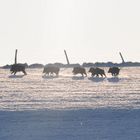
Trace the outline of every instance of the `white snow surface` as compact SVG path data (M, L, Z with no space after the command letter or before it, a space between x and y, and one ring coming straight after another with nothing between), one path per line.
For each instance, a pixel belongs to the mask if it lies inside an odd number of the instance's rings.
M72 73L72 69L61 69L59 77L54 76L54 77L43 76L42 69L27 69L28 76L23 76L22 72L16 75L17 76L10 75L8 70L0 70L0 110L15 110L13 111L22 110L26 110L49 109L79 109L84 108L92 109L105 107L122 108L140 108L140 68L122 68L119 77L111 77L111 75L107 74L107 78L91 78L89 73L88 77L82 77L81 75L77 75L73 76ZM107 73L107 68L105 70Z
M41 69L27 69L28 76L23 76L22 72L14 76L10 74L9 70L0 69L0 140L94 140L139 140L140 138L140 67L134 67L130 68L122 68L119 77L113 77L107 73L107 77L108 78L92 78L88 72L88 77L83 77L80 75L73 75L71 68L61 69L59 76L44 76ZM104 68L106 72L109 68Z

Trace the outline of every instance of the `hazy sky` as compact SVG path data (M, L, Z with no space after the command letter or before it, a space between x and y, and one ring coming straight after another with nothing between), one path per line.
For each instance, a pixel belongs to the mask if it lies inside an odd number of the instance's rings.
M18 51L18 62L26 62L30 64L36 62L44 64L54 62L59 62L66 63L66 62L63 50L66 49L71 63L96 62L96 61L103 62L111 61L116 62L121 62L119 51L122 52L126 61L140 61L140 0L0 0L0 65L8 64L12 64L14 60L14 52L17 47Z

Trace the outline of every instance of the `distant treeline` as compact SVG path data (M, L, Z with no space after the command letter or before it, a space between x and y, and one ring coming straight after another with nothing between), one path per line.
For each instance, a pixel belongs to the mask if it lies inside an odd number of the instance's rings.
M94 63L83 63L82 65L85 67L93 67L91 66L98 67L115 67L113 66L122 67L135 67L140 66L140 62L130 62L120 63L106 62L98 62Z
M60 67L60 68L73 67L79 66L88 67L111 67L115 66L120 67L135 67L140 66L140 62L130 62L120 63L106 62L100 62L92 63L90 62L88 63L85 62L81 65L77 63L75 64L71 64L67 65L69 64L58 63L54 63L53 64L54 65ZM46 66L42 64L36 63L29 65L26 63L24 63L25 67L28 68L44 68L42 67ZM10 69L11 67L11 65L8 65L7 63L7 65L0 67L6 69ZM46 65L52 65L52 64L52 63L49 63L47 64Z

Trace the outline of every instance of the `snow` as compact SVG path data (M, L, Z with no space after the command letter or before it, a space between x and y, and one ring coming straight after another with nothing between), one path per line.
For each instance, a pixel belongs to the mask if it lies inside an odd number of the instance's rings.
M140 140L140 130L139 132L140 124L140 120L139 118L140 114L140 110L127 110L123 109L119 110L105 109L99 109L87 110L81 109L83 110L53 110L37 111L7 112L0 112L0 121L1 119L0 128L0 139L3 140L94 140L113 140L111 139L118 140Z
M107 74L107 78L91 78L89 72L87 77L81 77L80 75L72 76L72 68L65 69L61 69L59 76L50 77L42 75L42 69L27 69L28 76L23 76L21 72L15 76L11 76L8 70L0 69L0 140L71 140L113 140L111 139L120 140L139 140L140 138L140 99L140 68L122 68L119 77L111 77L111 75ZM109 68L105 68L106 73Z

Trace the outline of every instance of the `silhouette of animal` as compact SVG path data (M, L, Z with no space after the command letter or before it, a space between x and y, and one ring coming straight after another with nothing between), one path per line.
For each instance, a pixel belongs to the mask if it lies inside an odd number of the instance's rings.
M110 69L109 67L108 73L111 73L113 75L111 76L115 76L119 75L120 69L117 67L111 67Z
M56 66L45 66L43 72L43 74L44 72L46 76L46 74L50 75L54 73L57 75L59 74L60 68Z
M97 76L97 78L100 74L103 78L104 75L106 78L106 75L103 69L98 68L94 68L92 66L89 70L89 72L90 72L92 77Z
M20 71L24 73L24 75L28 75L27 74L25 70L25 65L23 64L13 64L12 66L11 64L11 69L10 70L12 75L14 72L14 76L17 72L21 72Z
M83 77L84 75L87 76L85 68L81 67L74 67L72 73L76 75L77 74L81 74Z

